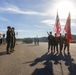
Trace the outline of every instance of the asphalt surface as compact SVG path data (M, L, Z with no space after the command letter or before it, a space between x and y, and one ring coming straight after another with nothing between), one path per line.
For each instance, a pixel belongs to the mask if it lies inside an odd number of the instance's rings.
M65 54L63 53L58 53L58 55L55 51L55 53L51 53L51 50L48 54L47 50L48 52L47 47L48 47L47 45L49 44L45 43L41 43L38 45L29 44L25 44L21 42L17 42L17 44L15 48L15 51L14 52L10 54L6 54L6 45L1 45L0 48L0 75L76 75L76 44L70 44L70 54L67 54L67 49Z

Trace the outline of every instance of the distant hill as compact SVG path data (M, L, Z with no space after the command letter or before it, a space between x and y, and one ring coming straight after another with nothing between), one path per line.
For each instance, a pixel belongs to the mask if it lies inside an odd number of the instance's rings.
M40 40L38 41L43 42L47 42L48 41L47 37L42 37L38 39ZM76 40L76 35L72 35L72 40Z
M72 39L75 40L76 40L76 35L72 35Z
M40 37L39 40L41 42L47 42L48 41L47 37ZM76 35L72 35L72 40L76 40ZM22 39L16 39L19 41L24 40ZM33 39L34 41L34 38L30 38ZM28 38L23 38L26 39Z
M47 42L48 41L47 37L43 37L38 39L40 40L38 41L43 42Z

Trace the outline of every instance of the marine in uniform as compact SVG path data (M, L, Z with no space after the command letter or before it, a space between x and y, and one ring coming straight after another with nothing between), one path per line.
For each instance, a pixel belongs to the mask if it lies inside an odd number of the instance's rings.
M39 38L37 38L37 45L39 45Z
M64 43L64 54L65 52L66 47L67 49L68 54L69 52L69 43L67 38L66 37L67 34L65 32Z
M15 34L14 27L12 27L11 30L11 36L12 34L11 39L11 52L15 51L14 50L16 38L15 39Z
M48 53L51 45L51 53L53 49L53 42L54 44L53 39L54 37L53 36L51 31L48 37Z
M10 54L10 50L11 38L11 27L9 26L8 25L6 35L6 39L7 47L6 45L7 54Z
M35 37L34 39L34 44L36 45L37 44L36 39Z
M63 41L64 43L63 38L60 32L59 40L60 50L61 53L63 48Z
M54 51L55 53L55 48L58 54L58 36L57 38L56 34L55 32L54 43Z

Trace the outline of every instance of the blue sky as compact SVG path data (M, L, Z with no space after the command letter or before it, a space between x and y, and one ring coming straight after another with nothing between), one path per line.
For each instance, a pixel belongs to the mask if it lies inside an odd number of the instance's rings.
M59 0L0 0L0 32L4 33L5 34L6 34L7 26L15 27L15 32L18 32L18 35L15 37L19 38L32 37L37 37L35 36L41 37L48 36L47 34L47 30L48 32L52 31L54 35L54 30L53 32L54 28L55 22L57 11L58 8L58 11L60 22L62 29L61 33L62 32L63 34L63 29L66 22L66 20L68 16L69 10L71 14L71 28L72 34L76 34L76 11L75 7L76 7L75 5L76 1L74 0L63 0L65 1Z

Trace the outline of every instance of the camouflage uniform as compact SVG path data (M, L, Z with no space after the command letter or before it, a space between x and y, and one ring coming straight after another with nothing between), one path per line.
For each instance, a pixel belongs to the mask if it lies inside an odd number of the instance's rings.
M10 52L9 47L10 49L11 39L11 33L10 28L11 30L10 26L7 27L8 29L6 33L6 39L7 47L6 45L7 54L11 53Z
M53 38L52 32L49 33L52 34L48 36L48 53L51 45L51 51L52 53L54 42L53 43L54 36Z
M60 48L60 52L62 52L63 46L63 41L64 43L63 38L60 33L59 42Z
M37 45L39 45L39 38L37 38Z
M34 43L36 46L37 41L36 43L36 38L34 38Z
M58 36L57 38L55 33L54 42L54 53L55 51L55 47L56 49L58 54Z
M69 43L67 37L66 39L66 35L65 33L64 42L64 54L65 52L66 47L68 52L69 52Z
M12 35L11 38L11 52L14 51L15 43L15 39L16 41L15 36L14 28L12 26L11 35Z

